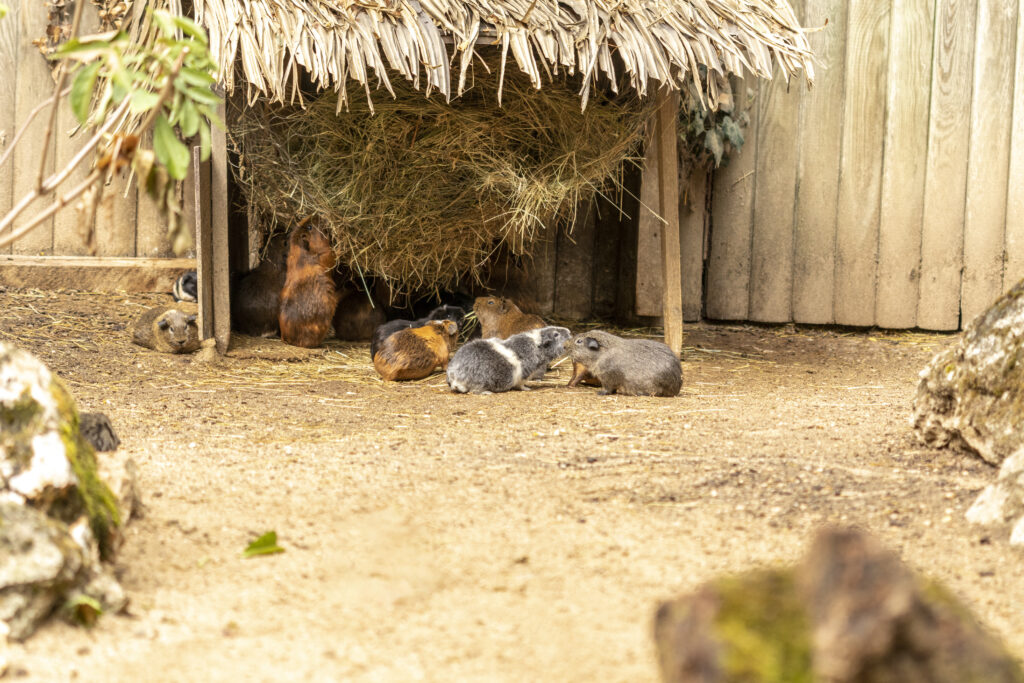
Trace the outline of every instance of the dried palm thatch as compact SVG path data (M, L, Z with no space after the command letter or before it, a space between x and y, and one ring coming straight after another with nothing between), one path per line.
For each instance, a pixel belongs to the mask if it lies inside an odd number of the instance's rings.
M616 97L602 91L582 113L574 89L564 82L537 92L523 73L506 78L504 107L496 107L498 79L483 73L463 96L451 104L438 97L425 99L408 81L393 84L395 98L382 98L372 115L368 100L353 96L350 113L338 115L331 93L309 102L306 108L262 102L232 110L229 134L241 160L236 170L250 213L250 225L261 226L264 233L294 225L301 218L315 213L331 228L340 262L356 273L385 279L394 294L449 287L466 276L477 278L490 253L501 243L517 254L528 252L530 243L539 233L570 217L579 202L599 191L613 190L624 160L634 160L649 111L634 92Z
M362 85L369 100L371 72L390 93L395 89L387 70L392 69L418 88L425 78L427 93L436 89L447 99L464 92L468 72L478 45L500 45L499 101L508 51L536 89L542 86L543 75L582 74L580 93L585 107L597 77L603 73L612 88L619 81L616 64L620 62L633 89L643 96L650 80L681 90L689 78L713 110L728 76L746 71L770 79L776 63L787 80L802 69L810 82L813 78L812 52L787 0L348 0L194 0L196 16L209 32L211 48L229 92L234 90L234 61L239 58L251 101L261 94L281 102L300 95L299 66L304 67L318 86L337 90L339 109L352 94L347 85L350 78ZM457 64L455 89L451 65ZM701 77L700 65L706 68L708 77Z

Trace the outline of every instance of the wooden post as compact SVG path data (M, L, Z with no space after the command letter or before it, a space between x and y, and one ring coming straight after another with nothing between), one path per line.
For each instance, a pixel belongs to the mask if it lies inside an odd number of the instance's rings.
M222 354L227 351L230 340L230 269L229 246L228 205L228 177L226 132L213 126L210 181L211 221L210 227L212 238L212 274L214 335L216 339L218 352ZM222 121L226 121L225 105L221 104L218 108L218 115Z
M681 256L679 214L679 187L676 121L679 109L679 92L664 86L658 93L656 136L658 151L659 211L665 223L661 231L663 287L662 307L665 342L677 356L681 356L683 337Z
M201 340L214 337L213 276L213 258L210 207L210 163L200 161L200 147L192 147L192 166L194 194L192 198L194 202L195 237L198 290L199 327Z

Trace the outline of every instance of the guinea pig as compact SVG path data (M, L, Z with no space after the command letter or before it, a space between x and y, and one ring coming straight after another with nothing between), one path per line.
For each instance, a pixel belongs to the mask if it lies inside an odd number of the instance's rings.
M461 326L465 314L462 308L450 305L443 305L434 309L425 317L414 321L410 320L400 319L389 321L378 326L374 331L371 343L371 357L373 357L384 341L391 335L404 329L423 326L433 320L447 320L452 321Z
M238 277L234 295L231 301L231 315L235 329L247 335L267 337L276 335L279 331L279 322L281 295L286 279L289 245L284 235L277 235L271 239L267 246L266 258L254 269Z
M176 302L197 302L197 294L198 288L197 275L197 271L193 270L184 272L175 282L172 289L172 296Z
M586 368L583 364L576 361L572 362L573 373L567 385L569 387L575 387L581 384L592 386L601 386L597 380Z
M135 321L132 331L132 342L141 346L161 352L174 354L191 353L200 347L199 332L197 322L197 304L182 302L169 306L156 307L146 311Z
M617 393L627 395L673 397L680 392L682 384L681 364L667 345L653 340L625 339L600 330L594 330L577 335L565 345L574 363L580 365L602 385L601 395ZM574 364L574 380L576 375Z
M457 323L447 320L428 321L422 326L400 330L388 336L373 357L373 365L384 381L419 379L429 376L438 366L446 370L457 341L459 327Z
M95 451L100 452L116 451L121 443L107 415L101 412L81 413L79 417L79 431L83 438L92 445Z
M285 283L281 293L281 300L278 320L282 339L289 344L302 347L313 348L321 345L329 332L333 316L337 306L338 296L335 284L329 272L337 265L337 258L329 241L322 231L307 218L294 228L290 234Z
M525 313L510 299L494 297L479 297L475 300L473 308L481 327L481 337L485 339L495 337L502 339L508 338L516 334L543 327L547 324L539 316Z
M525 381L542 378L550 362L564 353L564 346L571 334L567 328L550 326L513 335L507 339L488 338L471 341L457 351L449 364L447 371L447 383L454 392L487 394L508 391L513 389L526 390Z
M336 339L351 341L366 341L372 339L376 329L386 321L386 316L381 306L372 302L369 294L355 289L350 289L341 296L333 317L333 323Z

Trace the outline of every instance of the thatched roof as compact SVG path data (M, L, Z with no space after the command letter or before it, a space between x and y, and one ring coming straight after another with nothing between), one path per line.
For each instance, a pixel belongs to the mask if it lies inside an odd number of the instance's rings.
M318 85L339 91L339 109L345 101L347 79L355 79L369 92L374 79L390 92L389 69L411 81L417 89L438 90L447 98L464 93L475 50L484 45L498 45L502 56L499 78L503 79L508 52L537 89L541 87L545 76L563 71L584 74L581 96L585 105L596 77L604 73L613 89L617 82L615 54L635 90L644 96L651 81L684 90L689 80L714 108L728 75L747 71L768 78L779 72L787 79L803 70L809 82L814 77L808 43L787 0L194 0L196 16L209 32L211 47L228 91L234 90L234 63L237 56L251 97L261 94L279 102L296 95L300 64ZM705 66L710 77L700 78L698 66Z

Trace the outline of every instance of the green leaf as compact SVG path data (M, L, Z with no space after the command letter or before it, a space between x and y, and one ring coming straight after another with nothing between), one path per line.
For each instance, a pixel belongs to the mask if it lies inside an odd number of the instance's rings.
M214 76L204 71L198 69L187 67L183 67L179 73L179 79L185 84L199 87L200 88L210 88L215 82Z
M202 122L199 128L200 146L200 160L204 162L208 160L211 154L212 148L210 127L207 123Z
M152 19L165 37L172 38L176 36L176 27L170 14L163 10L156 10L152 12Z
M255 556L279 553L284 552L284 548L277 545L277 536L276 531L268 531L250 543L243 553L243 557L250 558Z
M183 136L187 138L194 136L197 133L200 126L200 115L192 102L185 100L181 105L179 123Z
M103 610L101 604L95 599L85 594L79 593L68 599L64 606L66 612L71 619L80 624L86 626L90 626L94 625L99 616L103 614Z
M99 70L102 66L102 62L97 61L81 69L76 75L73 81L69 98L71 109L79 123L85 123L89 112L89 107L92 97Z
M222 99L209 89L193 87L186 87L184 90L187 95L198 103L212 106L216 106L222 103Z
M143 90L135 90L131 93L130 100L130 109L132 113L139 114L147 112L155 106L160 100L159 94Z
M172 20L177 27L184 33L191 36L204 45L208 45L208 41L206 33L201 27L192 20L186 17L180 16L173 16Z
M153 148L158 160L166 167L171 177L177 180L183 180L187 174L189 155L187 146L178 139L169 123L164 115L160 114L157 119L154 127Z

